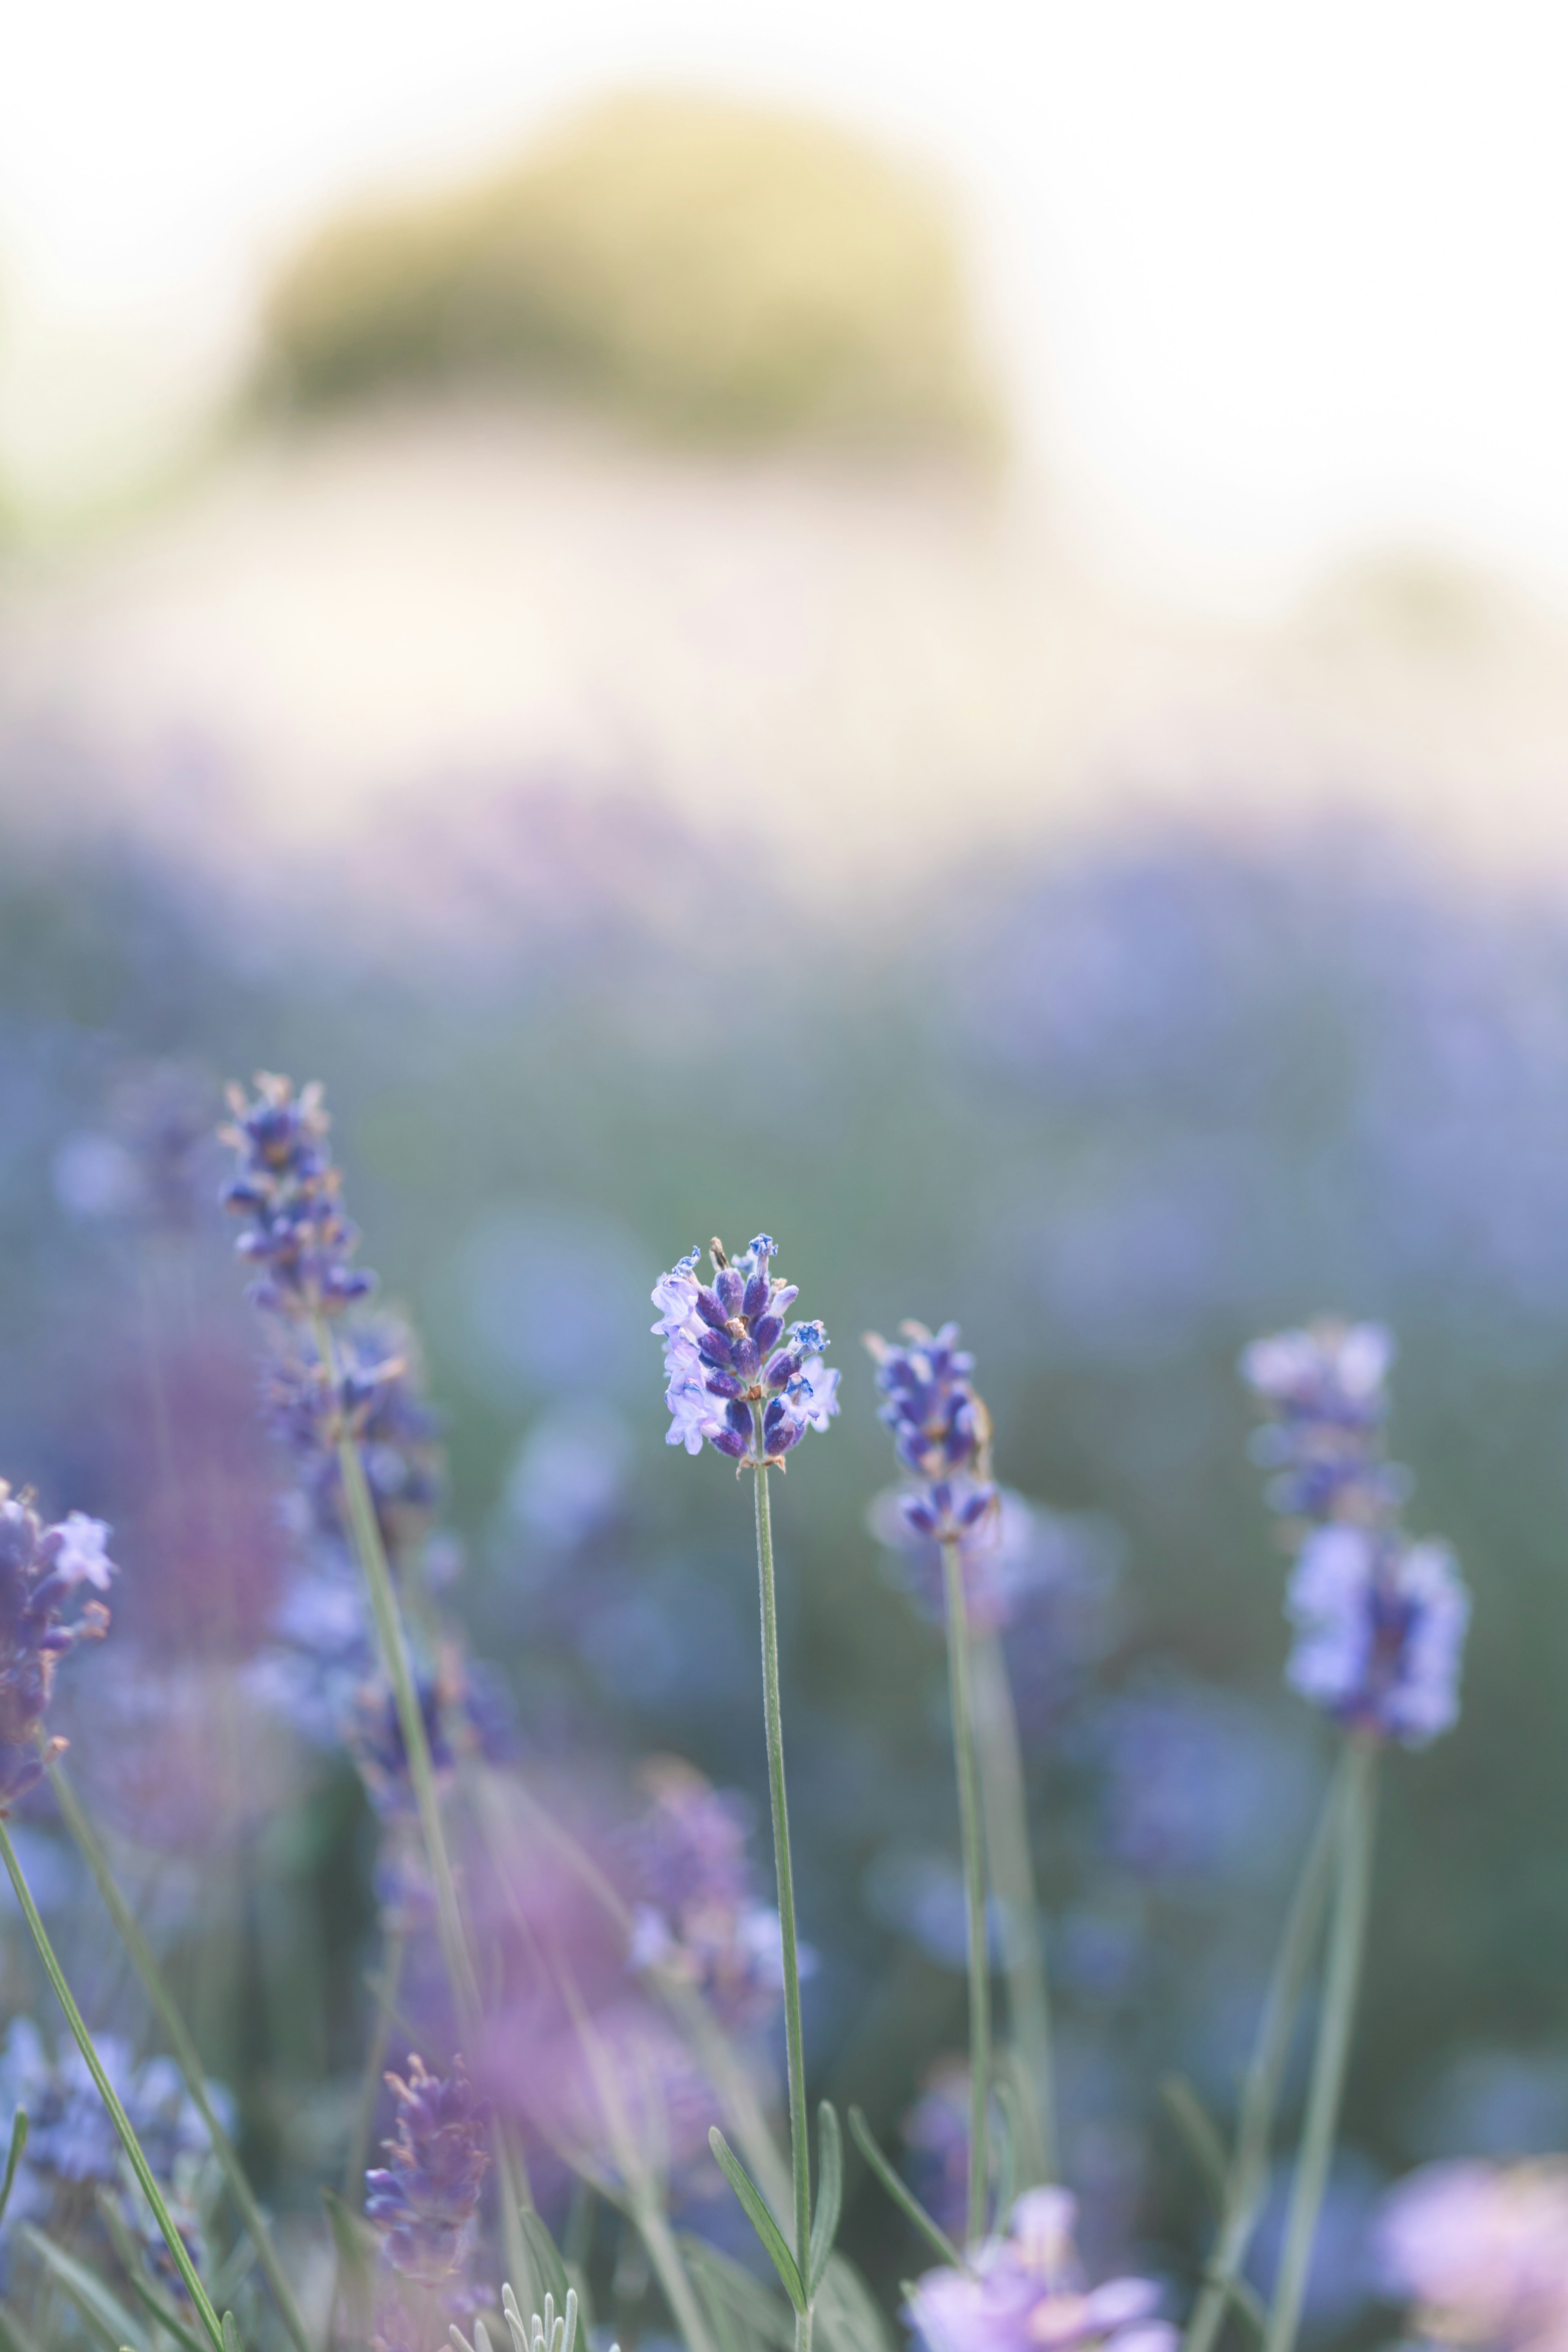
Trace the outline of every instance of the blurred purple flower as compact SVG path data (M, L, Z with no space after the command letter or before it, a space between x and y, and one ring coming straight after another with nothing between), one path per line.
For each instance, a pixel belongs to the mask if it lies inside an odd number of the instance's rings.
M238 1171L224 1190L224 1205L249 1222L236 1248L263 1269L249 1289L251 1302L268 1312L308 1319L319 1314L333 1314L374 1287L374 1276L349 1264L359 1235L340 1205L341 1174L332 1162L326 1139L330 1125L320 1084L311 1083L296 1097L290 1080L266 1072L258 1074L254 1101L235 1087L228 1090L233 1118L221 1136L237 1153Z
M921 2094L903 2118L900 2128L910 2183L926 2211L954 2239L961 2239L965 2229L969 2138L969 2070L965 2058L945 2053L925 2069Z
M103 1591L115 1570L104 1552L108 1527L74 1512L62 1524L45 1529L26 1501L14 1497L8 1486L0 1481L0 1815L39 1780L45 1767L38 1742L58 1661L80 1638L100 1638L110 1625L109 1612L100 1602L89 1600L68 1623L59 1613L84 1582ZM66 1745L57 1738L51 1753Z
M1347 1726L1416 1748L1453 1726L1458 1716L1458 1680L1471 1603L1450 1551L1435 1542L1412 1543L1400 1532L1332 1524L1316 1528L1303 1545L1290 1580L1287 1607L1299 1635L1287 1671L1291 1686Z
M1379 2286L1389 2297L1410 2303L1412 2326L1426 2337L1485 2352L1568 2352L1568 2158L1505 2166L1464 2161L1429 2166L1398 2184L1384 2200L1374 2225L1373 2252Z
M705 1441L737 1462L757 1466L782 1461L810 1428L824 1432L837 1411L838 1372L826 1370L821 1354L828 1340L820 1322L797 1322L785 1330L784 1317L799 1290L768 1273L777 1244L763 1234L732 1265L718 1240L710 1245L715 1281L705 1286L695 1275L700 1251L694 1249L658 1283L651 1296L661 1315L652 1330L665 1340L667 1403L672 1421L666 1440L697 1454ZM753 1414L762 1407L760 1451Z
M900 1507L914 1534L940 1542L961 1541L976 1548L994 1528L996 1492L990 1476L991 1419L972 1381L974 1357L958 1348L959 1326L950 1322L934 1334L916 1321L900 1326L905 1344L896 1347L873 1332L864 1341L877 1364L876 1383L883 1397L878 1416L893 1433L895 1453L902 1468L920 1483L901 1496Z
M384 2257L398 2273L426 2284L441 2284L460 2269L473 2242L481 2182L489 2161L483 2143L489 2108L474 2093L458 2057L448 2077L433 2076L417 2054L412 2054L405 2079L390 2073L386 2078L399 2103L395 2137L384 2144L390 2165L367 2171L365 2211L381 2236Z
M395 1563L426 1533L442 1488L436 1420L421 1394L415 1339L405 1325L393 1316L376 1315L341 1328L335 1344L336 1370L331 1375L312 1347L279 1346L266 1370L266 1401L270 1425L294 1458L317 1532L332 1541L345 1541L348 1532L342 1501L339 1441L345 1434L356 1443L387 1553Z
M742 1797L713 1789L701 1774L675 1758L658 1758L645 1765L639 1777L650 1801L626 1840L636 1893L630 1953L633 1968L658 1971L701 1990L730 2030L754 2028L773 2013L784 1990L779 1914L758 1899L747 1850L749 1809Z
M1229 1695L1186 1682L1168 1681L1126 1690L1100 1707L1084 1735L1084 1750L1102 1770L1101 1832L1109 1856L1139 1877L1160 1882L1196 1879L1251 1880L1272 1871L1290 1850L1294 1829L1305 1826L1314 1795L1315 1775L1310 1755L1266 1715Z
M1177 2330L1156 2316L1163 2292L1153 2280L1125 2276L1089 2289L1073 2247L1076 2200L1061 2189L1038 2189L1018 2199L1005 2238L993 2238L979 2252L973 2273L942 2268L923 2273L910 2292L906 2315L932 2352L1067 2352L1088 2347L1112 2352L1176 2352Z
M1287 1330L1252 1342L1239 1360L1242 1377L1272 1416L1255 1435L1252 1451L1260 1465L1275 1472L1268 1496L1271 1507L1286 1516L1319 1521L1347 1519L1375 1524L1403 1499L1409 1485L1405 1473L1382 1460L1382 1439L1388 1409L1385 1378L1395 1350L1391 1335L1379 1324L1348 1324L1325 1318L1304 1328Z

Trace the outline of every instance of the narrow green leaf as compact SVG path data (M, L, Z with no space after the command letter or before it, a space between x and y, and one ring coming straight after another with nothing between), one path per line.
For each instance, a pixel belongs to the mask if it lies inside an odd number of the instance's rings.
M807 2296L796 2263L773 2215L717 2126L711 2126L709 2137L714 2157L737 2196L774 2266L796 2311L804 2315L807 2308Z
M12 2191L17 2169L26 2147L28 2133L28 2118L26 2111L18 2106L14 2119L7 2158L3 2179L0 2183L0 2220L4 2217Z
M1016 2195L1018 2152L1023 2124L1019 2094L1015 2076L999 2067L994 2087L997 2112L997 2127L994 2133L994 2158L993 2170L994 2227L1001 2231L1011 2210Z
M131 2289L142 2308L188 2352L209 2352L205 2339L196 2336L185 2324L169 2299L156 2291L145 2274L141 2252L110 2194L100 2189L96 2200L98 2210Z
M1229 2159L1221 2136L1189 2082L1177 2073L1164 2075L1159 2085L1161 2098L1184 2141L1203 2181L1216 2219L1224 2219L1229 2205Z
M222 2337L224 2352L244 2352L232 2311L225 2311L222 2321Z
M963 2257L900 2179L880 2149L859 2107L852 2106L847 2111L851 2134L861 2152L885 2190L947 2264L957 2269L964 2267Z
M833 2104L824 2099L818 2109L819 2151L819 2174L816 2205L809 2238L807 2290L809 2297L815 2297L835 2242L841 2209L843 2168L842 2136Z
M522 2210L519 2215L519 2222L535 2268L535 2276L541 2301L546 2293L553 2294L557 2311L563 2313L570 2284L564 2262L549 2230L536 2210Z
M24 2224L21 2235L81 2315L90 2332L110 2352L121 2352L121 2347L131 2346L134 2352L145 2352L145 2344L136 2325L116 2296L91 2272L47 2239L31 2224Z

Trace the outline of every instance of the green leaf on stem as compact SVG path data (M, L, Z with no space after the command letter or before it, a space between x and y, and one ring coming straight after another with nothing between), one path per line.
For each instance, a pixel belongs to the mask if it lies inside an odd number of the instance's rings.
M819 2175L816 2210L810 2233L807 2266L807 2294L814 2298L820 2284L835 2242L841 2210L843 2166L842 2136L833 2104L826 2100L819 2105Z
M1216 2219L1224 2219L1229 2201L1230 2160L1221 2136L1186 2077L1173 2072L1162 2078L1159 2085L1160 2096L1194 2159Z
M710 2127L709 2137L712 2152L774 2266L795 2310L804 2315L808 2308L808 2297L795 2259L777 2223L746 2171L731 2149L717 2126Z
M964 2268L963 2258L952 2241L926 2211L892 2167L879 2146L860 2108L852 2105L847 2111L851 2135L884 2189L936 2252L943 2263L955 2268Z
M4 2217L13 2189L18 2167L26 2144L29 2126L26 2112L19 2106L15 2116L3 2181L0 2181L0 2220Z
M225 2352L244 2352L232 2311L225 2311L222 2320L222 2340Z

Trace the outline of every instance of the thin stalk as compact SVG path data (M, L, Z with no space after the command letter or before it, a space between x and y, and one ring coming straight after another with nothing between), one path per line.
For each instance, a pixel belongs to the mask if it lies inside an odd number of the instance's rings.
M337 1442L339 1470L353 1543L371 1601L380 1650L396 1705L436 1904L437 1933L464 2038L473 2046L481 2029L482 2009L477 1977L459 1908L423 1715L419 1704L395 1589L357 1444L345 1430ZM531 2207L531 2188L521 2153L498 2116L492 2133L507 2261L518 2288L533 2292L532 2267L518 2213ZM323 1315L314 1318L315 1341L331 1382L336 1383L336 1361L331 1332Z
M778 1892L784 1995L789 2113L796 2261L803 2279L808 2276L811 2213L809 2146L797 1940L785 1785L770 1496L766 1465L759 1457L754 1471L765 1732ZM810 2352L811 2313L796 2314L796 2352ZM763 1452L762 1406L753 1406L757 1455Z
M1054 2180L1058 2168L1055 2121L1055 2091L1049 1998L1039 1930L1039 1912L1029 1836L1022 1756L1016 1712L1000 1640L994 1631L971 1632L975 1742L980 1771L985 1843L994 1888L1003 1911L1009 2026L1026 2094L1023 2122L1033 2144L1019 2147L1018 2187L1025 2188Z
M1234 2159L1229 2172L1223 2216L1203 2288L1187 2328L1182 2352L1212 2352L1249 2246L1266 2182L1273 2120L1309 1966L1321 1927L1350 1771L1348 1750L1333 1776L1287 1916L1243 2088Z
M273 2294L284 2326L298 2352L310 2352L310 2336L266 2221L237 2154L211 2104L200 2056L142 1929L112 1875L97 1831L61 1764L49 1764L48 1777L61 1816L89 1870L121 1942L162 2025L188 2093L201 2117L237 2210L255 2245L258 2261Z
M960 1811L967 1916L970 2042L970 2113L966 2245L977 2245L985 2234L988 2195L987 2125L991 2079L990 2031L990 1964L986 1909L985 1850L973 1730L969 1632L961 1548L955 1540L942 1545L946 1602L951 1706Z
M1323 2006L1282 2255L1264 2352L1294 2352L1319 2217L1331 2167L1361 1974L1372 1874L1376 1747L1369 1738L1358 1738L1352 1744L1340 1835L1335 1898L1325 1977Z
M224 2352L220 2322L165 2202L132 2125L102 2066L89 2032L82 2019L36 1906L16 1854L4 1817L0 1817L0 1853L35 1944L79 2051L118 2134L132 2168L155 2218L193 2305L216 2352Z
M376 1996L371 2035L344 2175L343 2200L355 2212L361 2209L374 2110L382 2084L387 2047L400 1986L406 1948L406 1937L400 1929L393 1929L387 1937Z

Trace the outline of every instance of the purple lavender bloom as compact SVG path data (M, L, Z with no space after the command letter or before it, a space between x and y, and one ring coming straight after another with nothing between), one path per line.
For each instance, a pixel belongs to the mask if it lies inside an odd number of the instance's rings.
M255 1305L272 1313L308 1319L319 1314L334 1314L372 1289L375 1277L349 1265L359 1235L340 1203L341 1177L325 1141L330 1125L319 1083L307 1086L297 1097L289 1079L265 1072L258 1075L254 1102L237 1087L228 1089L234 1120L221 1134L239 1156L237 1172L224 1190L224 1205L250 1223L237 1244L237 1252L262 1268L248 1295Z
M1034 2189L1016 2201L1005 2238L992 2238L978 2252L973 2272L944 2268L925 2273L911 2290L906 2315L932 2352L1175 2352L1177 2330L1155 2316L1162 2291L1152 2280L1126 2276L1089 2288L1073 2244L1077 2200L1063 2189Z
M750 1811L742 1797L713 1789L702 1775L678 1759L659 1758L646 1765L640 1777L651 1801L626 1841L638 1899L634 1905L630 1958L634 1969L659 1970L702 1991L728 2028L755 2027L772 2014L784 1990L779 1913L758 1900L747 1849Z
M1286 1674L1292 1686L1342 1723L1413 1748L1423 1746L1452 1726L1458 1717L1459 1675L1471 1604L1452 1554L1438 1542L1412 1542L1400 1531L1334 1523L1313 1529L1301 1549L1290 1581L1286 1607L1299 1634Z
M385 1679L378 1675L356 1693L346 1730L347 1744L376 1812L386 1821L413 1815L416 1803L402 1724L395 1695ZM415 1682L432 1765L437 1773L451 1770L456 1754L448 1732L448 1712L461 1696L449 1659L436 1676L417 1672Z
M955 2240L961 2240L965 2231L969 2140L969 2070L966 2059L949 2053L937 2059L925 2072L921 2095L904 2116L900 2129L912 2185L925 2210Z
M332 1541L347 1540L338 1441L345 1433L356 1444L388 1555L396 1560L426 1531L442 1490L436 1420L421 1395L413 1334L395 1317L377 1315L341 1328L335 1345L336 1369L331 1375L313 1348L281 1346L267 1369L266 1404L273 1430L295 1457L316 1531Z
M406 2080L389 2073L385 2078L400 2103L395 2137L383 2144L391 2164L366 2172L366 2215L381 2233L385 2259L401 2273L428 2284L441 2284L460 2268L472 2244L481 2182L489 2161L482 2141L489 2110L470 2086L459 2057L448 2077L433 2076L417 2054L412 2054Z
M79 1639L102 1637L110 1621L105 1606L89 1600L70 1622L62 1622L61 1612L84 1583L105 1591L115 1568L103 1549L110 1529L102 1523L74 1512L61 1524L45 1528L26 1501L13 1497L10 1487L0 1480L0 1815L39 1780L45 1765L38 1741L58 1661ZM67 1743L56 1738L47 1752L58 1753Z
M904 1495L900 1505L913 1533L933 1540L976 1545L995 1529L997 1492L990 1475L991 1418L972 1381L974 1357L958 1348L959 1326L949 1322L934 1334L915 1320L901 1325L904 1345L892 1345L873 1332L864 1340L877 1365L877 1384L884 1399L878 1414L893 1433L895 1453L902 1468L920 1483Z
M1275 1474L1267 1491L1270 1507L1288 1517L1316 1521L1348 1519L1374 1523L1402 1502L1409 1483L1404 1472L1383 1460L1383 1434L1388 1409L1385 1379L1395 1350L1392 1337L1381 1325L1322 1318L1303 1328L1287 1330L1255 1341L1242 1353L1241 1376L1272 1415L1253 1439L1254 1458Z
M664 1339L668 1407L672 1419L666 1443L682 1444L692 1455L707 1442L742 1466L781 1463L809 1429L825 1432L837 1411L838 1372L826 1370L821 1358L828 1338L821 1322L797 1322L785 1328L784 1318L799 1293L768 1271L777 1244L763 1234L732 1263L717 1239L710 1245L714 1281L707 1286L697 1276L700 1251L694 1248L658 1282L651 1296L660 1313L653 1332Z
M1241 1374L1275 1415L1263 1430L1262 1461L1279 1471L1269 1490L1271 1507L1307 1525L1290 1580L1286 1609L1299 1633L1286 1674L1293 1687L1349 1727L1418 1748L1452 1726L1458 1713L1458 1685L1471 1604L1454 1558L1440 1543L1412 1541L1395 1519L1410 1481L1382 1458L1382 1433L1387 1412L1385 1375L1394 1349L1389 1334L1377 1325L1321 1321L1257 1341L1242 1354Z
M1476 2347L1476 2352L1568 2352L1568 2158L1557 2158L1507 2166L1465 2161L1435 2164L1402 2181L1384 2200L1374 2228L1373 2252L1381 2290L1413 2305L1413 2330L1426 2339Z

